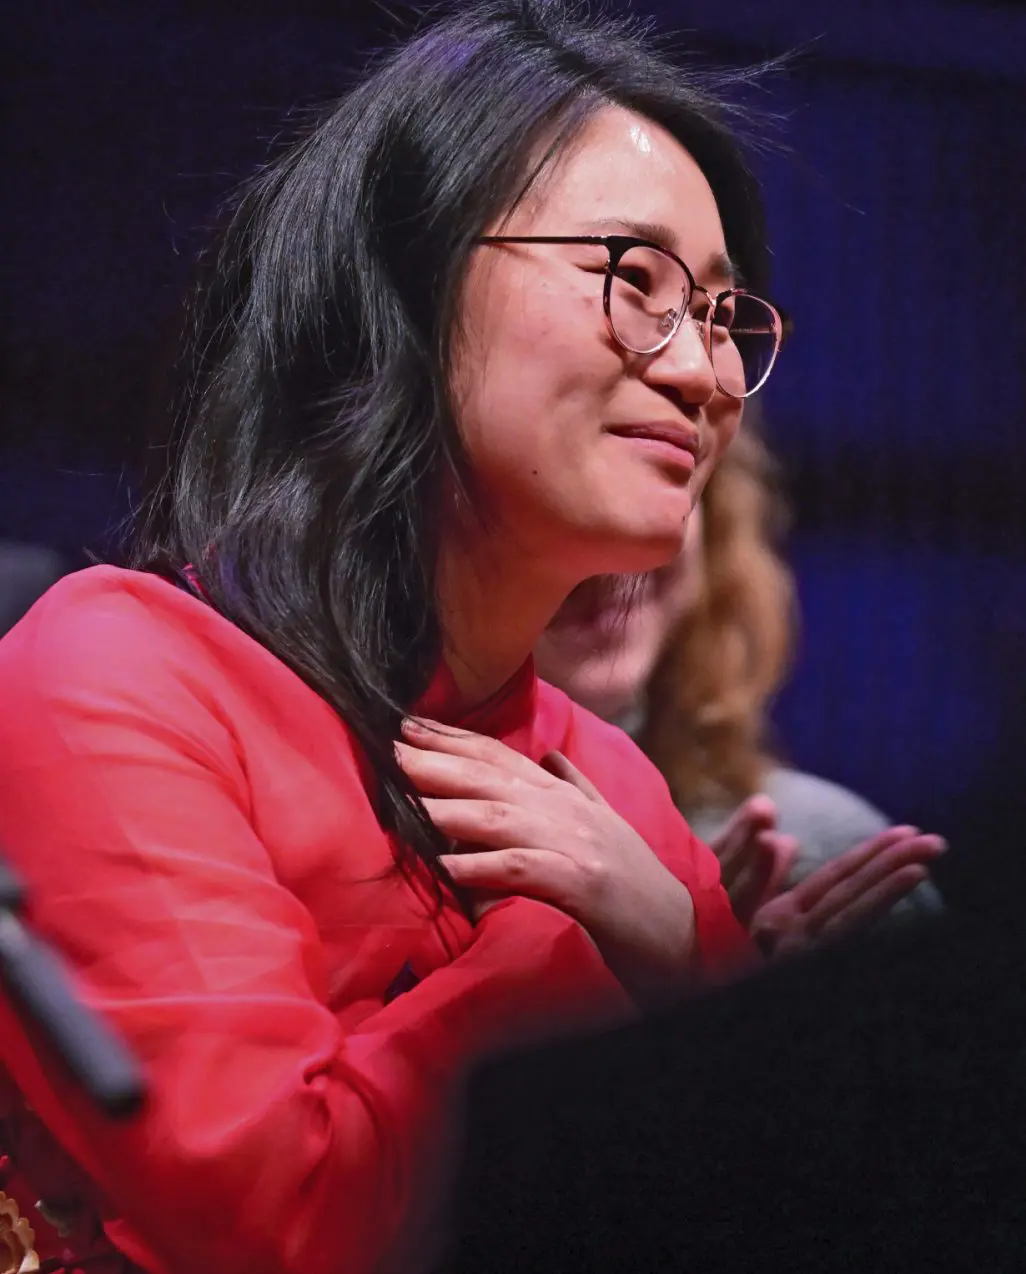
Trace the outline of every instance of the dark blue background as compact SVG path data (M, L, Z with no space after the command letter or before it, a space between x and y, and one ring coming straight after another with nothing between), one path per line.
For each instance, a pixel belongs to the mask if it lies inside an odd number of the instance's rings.
M953 891L970 904L1017 871L1024 788L1026 623L1024 368L1026 364L1026 14L1016 5L908 2L835 4L738 0L718 5L639 0L678 40L730 63L798 50L750 99L779 117L769 130L774 149L762 158L775 254L776 294L796 318L796 336L766 397L768 425L796 508L791 550L800 581L805 627L799 663L775 713L781 742L795 763L854 786L897 817L952 833L957 850L946 870ZM5 380L0 468L0 537L46 542L80 562L83 546L98 547L128 507L156 372L202 230L232 187L262 156L286 117L335 94L366 44L395 26L375 4L75 3L62 0L16 10L8 27L2 334Z

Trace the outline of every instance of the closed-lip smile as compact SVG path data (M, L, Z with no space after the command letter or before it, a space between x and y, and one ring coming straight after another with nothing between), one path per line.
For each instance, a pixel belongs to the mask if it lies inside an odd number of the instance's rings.
M690 453L697 461L700 454L700 435L697 429L675 421L653 421L649 422L634 422L610 426L607 431L618 436L665 443Z

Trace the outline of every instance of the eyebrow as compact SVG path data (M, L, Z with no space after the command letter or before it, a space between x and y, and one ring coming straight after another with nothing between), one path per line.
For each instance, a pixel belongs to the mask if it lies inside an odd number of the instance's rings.
M620 217L601 218L589 224L597 229L621 229L636 237L648 240L677 252L677 237L673 230L663 223ZM743 282L743 272L726 251L713 255L706 263L704 269L696 272L696 279L709 278L723 281L732 286L741 286Z

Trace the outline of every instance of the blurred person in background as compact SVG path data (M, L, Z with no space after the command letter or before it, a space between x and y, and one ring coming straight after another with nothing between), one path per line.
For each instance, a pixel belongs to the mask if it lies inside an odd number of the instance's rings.
M580 585L561 607L535 651L540 673L578 701L632 734L663 774L690 826L717 854L735 910L766 949L785 949L881 919L931 915L943 908L923 863L905 864L898 848L910 828L895 826L867 801L842 786L786 766L771 749L768 710L792 660L798 622L793 575L776 548L787 517L770 456L758 430L757 401L746 405L745 424L708 483L701 502L688 521L683 551L674 561L636 581L589 580Z

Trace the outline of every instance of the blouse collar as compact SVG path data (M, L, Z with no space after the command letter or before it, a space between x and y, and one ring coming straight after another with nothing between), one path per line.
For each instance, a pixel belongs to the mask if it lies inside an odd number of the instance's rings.
M512 677L484 701L469 709L462 706L459 689L448 665L441 661L429 687L413 707L415 714L443 724L455 726L494 737L506 738L530 727L535 712L538 681L533 658L528 658Z

